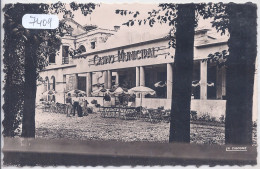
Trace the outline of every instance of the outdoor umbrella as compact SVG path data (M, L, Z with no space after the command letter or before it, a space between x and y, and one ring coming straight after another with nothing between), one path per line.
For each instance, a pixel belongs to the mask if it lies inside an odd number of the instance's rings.
M192 87L196 87L200 85L202 83L200 81L196 80L194 81L192 81ZM207 86L212 87L214 86L214 82L208 81Z
M128 93L128 89L120 87L117 87L112 93L116 95L123 94L123 93L127 94Z
M166 85L167 84L161 81L158 82L153 85L156 87L165 87Z
M120 87L116 87L118 88L111 89L109 90L111 94L113 94L115 96L119 96L121 94L128 94L128 89Z
M142 107L142 95L146 95L149 94L154 95L156 92L152 89L147 87L141 86L136 86L138 87L131 88L129 91L129 93L140 94L141 94L141 104L140 104Z
M107 89L103 88L100 89L94 90L91 94L95 96L100 95L98 94L103 94L111 92Z
M74 90L68 91L67 94L69 94L69 93L73 96L77 95L75 94L80 94L85 95L86 93L87 92L80 90L76 89Z
M107 93L108 94L110 92L109 89L101 88L102 89L98 89L92 92L92 95L99 95L101 92L103 95L103 107L104 105L104 94Z
M192 82L192 87L196 87L200 85L200 81L196 80L195 80L193 81Z
M53 90L48 90L44 92L43 91L42 95L55 95L57 92Z

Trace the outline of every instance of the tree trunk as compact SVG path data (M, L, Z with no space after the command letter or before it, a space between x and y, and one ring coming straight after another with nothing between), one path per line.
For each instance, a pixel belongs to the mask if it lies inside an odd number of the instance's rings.
M4 113L4 118L2 123L3 125L3 135L6 137L13 137L14 135L14 130L15 130L13 126L14 126L15 116L14 112L12 110L13 107L12 106L13 91L11 86L13 85L9 82L10 80L10 75L7 75L5 87L4 88L5 92L4 96L5 100L5 103L3 107ZM16 91L15 94L17 94Z
M35 109L36 89L36 80L37 76L36 71L36 57L34 54L35 48L32 40L25 43L25 80L24 99L24 106L22 124L22 137L35 137Z
M230 38L228 42L229 50L229 55L227 59L227 77L226 81L227 85L227 104L226 111L225 134L225 144L252 144L252 103L253 97L254 75L255 70L256 50L256 10L256 6L252 4L229 4L227 9L227 13L229 17L230 22L229 27Z
M192 78L193 64L193 58L194 38L195 30L194 32L195 18L195 4L179 4L177 8L178 10L177 16L176 37L176 48L174 61L173 68L173 80L172 101L171 112L170 131L169 142L185 142L190 143L190 113L191 91Z

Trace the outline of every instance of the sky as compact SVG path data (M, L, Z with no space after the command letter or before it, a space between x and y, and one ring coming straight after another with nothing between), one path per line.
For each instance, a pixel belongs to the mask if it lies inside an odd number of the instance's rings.
M156 3L150 4L142 4L138 3L128 4L107 4L101 3L100 6L95 9L91 15L86 16L82 15L80 10L74 12L75 16L74 20L82 25L90 24L95 25L96 25L101 28L110 29L114 29L114 26L117 25L121 27L120 29L125 29L130 30L150 32L153 34L159 34L162 32L168 32L171 27L168 26L168 24L161 24L157 23L151 28L148 24L139 26L136 22L134 26L128 27L124 25L121 25L130 19L132 19L132 16L124 16L115 13L115 10L118 9L134 11L139 11L140 13L139 18L145 18L150 15L146 14L153 9L160 9ZM197 27L206 27L210 28L211 26L210 21L208 20L203 20L201 17L199 20L199 26Z

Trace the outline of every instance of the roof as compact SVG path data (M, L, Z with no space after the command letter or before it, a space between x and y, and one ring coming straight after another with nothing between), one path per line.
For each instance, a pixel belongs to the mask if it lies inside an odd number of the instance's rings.
M69 26L70 25L73 29L72 32L72 36L79 36L92 33L100 32L104 33L108 33L115 32L115 30L111 30L107 29L99 28L95 25L85 25L83 26L71 18L64 18L66 19L62 19L61 22L70 22Z

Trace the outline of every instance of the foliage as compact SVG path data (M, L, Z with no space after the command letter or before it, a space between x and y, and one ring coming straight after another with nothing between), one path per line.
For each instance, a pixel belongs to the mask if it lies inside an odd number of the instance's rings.
M86 58L86 56L80 54L84 53L83 52L81 48L76 49L70 48L69 51L69 55L73 57L71 58Z
M168 3L162 3L157 7L161 7L159 9L150 11L147 14L149 15L144 19L138 19L139 11L134 11L136 12L125 10L120 10L118 9L114 12L123 16L126 15L132 15L134 19L131 19L121 25L131 26L134 26L135 22L139 23L138 24L138 25L147 24L151 27L156 23L163 24L167 24L170 26L172 26L169 32L169 47L175 48L176 47L175 36L177 21L177 12L178 4ZM213 18L213 21L211 22L212 26L216 28L219 33L220 30L221 34L225 34L227 32L229 20L228 19L226 11L226 5L222 3L197 3L199 4L195 4L195 14L196 14L194 26L197 27L199 16L203 16L203 19Z
M91 102L91 104L95 104L93 105L97 104L97 100L93 99Z
M159 4L160 9L156 10L152 9L154 10L147 12L148 16L144 19L142 19L138 18L139 13L140 15L139 11L134 11L136 12L125 10L121 10L117 9L115 12L116 14L125 15L131 15L134 17L126 22L122 24L124 25L129 26L134 26L135 22L138 22L138 25L147 24L152 28L155 23L164 24L168 24L169 26L173 26L169 32L169 47L171 47L175 48L175 40L174 35L176 30L175 30L177 14L177 9L176 11L177 6L176 4L168 3L161 3L163 4Z
M4 71L5 75L4 80L5 85L4 87L5 91L4 98L5 102L3 107L5 118L3 122L4 130L3 132L4 136L15 136L14 132L21 122L21 118L24 110L24 99L27 93L24 93L25 77L25 50L30 50L31 52L32 62L27 64L36 68L37 73L45 67L48 63L48 58L56 53L59 49L61 42L60 37L70 33L71 27L64 22L60 22L59 27L54 30L40 30L26 29L21 25L21 21L24 14L31 13L31 14L64 13L64 18L73 17L72 11L65 8L65 4L59 2L51 5L41 3L35 4L23 4L19 3L13 4L6 4L3 9L4 15L4 27L5 31L4 38ZM81 4L71 3L70 6L73 11L80 9L85 16L90 13L95 9L95 4L90 3L86 4ZM29 79L33 81L37 79ZM31 87L32 91L35 87ZM36 94L36 90L32 92ZM34 97L29 99L35 99Z
M216 52L213 54L209 54L207 58L202 60L202 62L208 61L206 62L210 63L216 63L216 64L219 68L226 65L227 58L228 56L228 51L226 50L221 51L223 52Z
M199 120L204 121L210 121L211 117L210 117L209 113L204 113L204 115L203 113L201 117L199 117Z
M221 116L219 119L219 120L221 123L225 123L225 117L226 116L222 115Z
M136 96L137 95L130 95L128 101L131 102L135 102Z
M129 97L127 94L123 93L121 94L119 94L118 98L121 106L122 105L127 105L128 101L128 97Z
M164 110L164 106L161 106L156 109L163 110Z
M228 28L229 22L228 16L226 10L227 12L227 4L221 3L222 2L218 3L203 3L196 5L197 11L202 17L203 15L203 19L213 18L213 20L211 23L213 28L214 26L218 32L220 31L222 35L226 33Z
M197 111L190 111L190 116L191 120L197 120Z
M106 94L105 95L103 99L106 101L111 101L111 99L110 95Z

